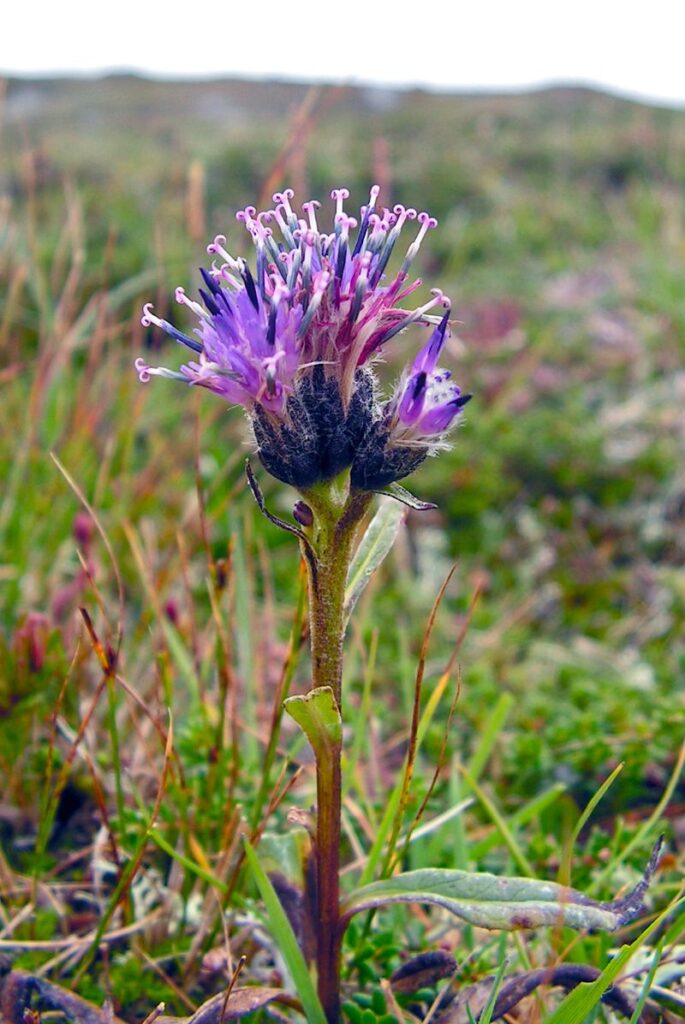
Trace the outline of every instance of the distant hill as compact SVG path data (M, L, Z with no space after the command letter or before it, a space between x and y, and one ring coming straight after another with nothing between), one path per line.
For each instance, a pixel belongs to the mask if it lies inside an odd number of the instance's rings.
M447 106L467 109L474 115L481 113L514 113L532 105L544 104L557 109L579 108L612 111L641 109L657 112L660 108L617 97L587 87L564 84L521 93L449 92L351 85L316 85L280 80L225 79L164 81L123 73L94 77L10 77L5 79L5 120L9 124L42 122L56 115L67 120L80 119L85 108L93 114L128 114L135 118L176 119L190 117L210 126L252 119L281 120L313 95L332 97L338 111L375 114L385 111L409 110L419 105L427 112L439 113ZM683 116L679 111L663 111L666 115Z
M532 180L598 173L611 188L636 174L682 181L685 147L685 112L644 105L587 88L564 85L522 94L453 93L234 79L195 81L159 81L126 73L95 78L11 78L4 80L4 141L0 172L17 171L19 154L32 147L57 171L131 175L142 180L168 176L171 167L197 159L224 179L245 183L249 191L286 168L306 185L342 180L367 184L370 176L383 181L413 179L441 182L454 190L439 207L483 189L483 178L495 173Z

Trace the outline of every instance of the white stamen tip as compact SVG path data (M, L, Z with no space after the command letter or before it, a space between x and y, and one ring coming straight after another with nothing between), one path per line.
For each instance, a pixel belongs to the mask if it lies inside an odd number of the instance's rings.
M138 357L135 361L134 365L139 377L139 380L143 383L148 383L150 380L149 368L142 357Z
M207 252L210 254L220 254L223 247L224 247L227 240L225 235L220 234L214 237L214 241L207 246Z

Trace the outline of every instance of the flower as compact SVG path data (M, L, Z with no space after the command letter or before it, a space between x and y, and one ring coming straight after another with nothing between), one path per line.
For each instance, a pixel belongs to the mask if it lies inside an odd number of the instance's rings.
M177 301L189 307L199 320L193 338L154 314L152 304L144 305L142 324L158 326L197 355L177 371L151 366L137 358L136 368L143 383L155 374L202 386L247 409L261 462L277 478L302 490L350 469L352 485L367 490L381 489L411 473L428 455L445 446L445 436L458 419L468 399L437 364L449 330L450 301L436 288L428 302L412 311L399 306L422 282L409 280L409 271L426 233L438 223L431 216L400 205L379 212L375 206L380 189L375 185L358 221L343 210L348 189L332 190L336 206L332 233L320 231L317 220L318 201L305 202L300 216L292 209L293 190L274 194L275 209L259 213L251 206L236 214L250 233L256 249L255 275L244 259L235 259L225 250L226 236L218 235L207 251L221 260L200 271L205 287L198 290L203 304L189 299L181 287L176 290ZM389 340L413 323L434 324L433 332L387 402L380 402L371 365ZM420 227L393 279L387 281L385 272L405 222L417 221ZM445 307L441 319L429 312L439 305ZM271 225L278 226L279 241Z

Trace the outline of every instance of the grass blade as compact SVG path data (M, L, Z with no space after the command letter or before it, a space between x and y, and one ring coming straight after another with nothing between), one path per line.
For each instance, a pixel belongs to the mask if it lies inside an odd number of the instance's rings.
M326 1019L308 969L292 928L270 881L250 843L245 838L244 842L246 858L253 873L268 915L271 931L288 966L309 1024L326 1024Z
M606 991L620 975L621 971L635 953L661 925L674 910L682 905L683 901L679 899L664 910L638 937L633 943L624 947L621 951L607 966L598 978L592 983L580 985L567 996L547 1020L545 1024L581 1024L594 1009Z

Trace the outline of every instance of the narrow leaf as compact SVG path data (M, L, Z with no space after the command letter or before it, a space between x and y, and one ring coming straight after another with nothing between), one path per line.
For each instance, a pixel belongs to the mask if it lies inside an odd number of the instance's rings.
M494 801L478 783L474 780L463 766L457 764L457 767L489 816L496 826L518 869L530 878L535 874L531 865L502 814L501 814Z
M556 802L561 794L565 792L566 786L561 783L556 783L547 790L520 808L509 817L509 824L512 831L532 820L537 819L546 808ZM470 848L470 857L476 863L481 862L492 849L497 846L501 838L500 832L496 830L488 836L472 844ZM455 777L459 777L455 771Z
M478 739L478 744L467 766L469 776L477 782L485 767L492 752L500 741L500 735L510 711L514 703L513 695L505 691L500 696L488 716L482 732Z
M559 986L568 990L594 983L600 976L601 972L592 966L572 963L562 963L555 966L533 969L508 976L502 984L492 1009L491 1020L499 1020L510 1014L520 1002L541 986L555 987ZM484 1008L491 995L495 978L491 975L474 984L460 988L454 998L436 1020L441 1024L469 1024L474 1020L484 1024L485 1016ZM612 985L605 990L601 997L606 1005L624 1017L631 1016L634 1000L629 990L618 985Z
M326 1019L311 977L291 926L269 879L261 865L255 852L249 842L244 840L246 858L252 870L269 918L271 930L290 972L309 1024L326 1024Z
M610 962L595 981L590 984L581 984L568 995L548 1019L547 1024L581 1024L587 1017L636 952L662 924L668 915L673 912L675 906L671 905L664 910L638 937L633 943L624 947Z
M685 766L685 741L683 741L671 776L658 803L654 808L648 818L644 820L618 855L614 856L595 880L595 886L600 885L631 852L643 842L655 825L661 821L665 809L669 803Z
M389 798L373 843L367 857L367 861L361 876L362 883L366 884L375 874L383 849L389 844L394 820L398 812L403 791L404 773L398 777L396 785ZM420 720L417 735L417 750L419 749L434 717L441 698L449 681L449 674L445 671L431 692Z
M438 507L435 503L421 501L397 482L391 484L388 488L380 491L377 493L391 497L416 511L424 511L434 509Z
M348 573L345 595L345 620L347 621L360 596L374 573L390 551L396 539L400 527L406 518L406 511L394 501L383 501L368 527L353 558Z
M165 637L170 655L188 686L195 707L199 707L201 684L192 657L178 631L165 613L158 593L148 570L139 537L130 523L124 522L123 527L131 548L147 597Z
M506 952L506 944L505 935L500 936L499 961L498 969L491 990L488 1000L484 1009L478 1018L479 1024L488 1024L492 1021L496 1003L502 984L507 965Z
M659 943L654 951L650 968L648 973L644 980L641 992L630 1020L629 1024L640 1024L642 1012L646 1003L651 989L654 983L655 976L663 954L664 945L662 939Z
M348 896L343 904L342 913L346 921L357 913L394 903L427 903L439 906L477 927L508 930L563 925L578 930L593 929L612 932L643 911L643 898L657 864L660 848L657 844L641 881L626 897L610 902L595 902L576 890L554 883L519 877L506 878L490 874L441 869L426 869L408 872L364 886Z
M587 804L580 816L571 834L565 842L558 874L558 881L563 884L571 884L571 864L574 847L585 825L591 816L595 808L623 769L624 763L619 763L599 787Z

